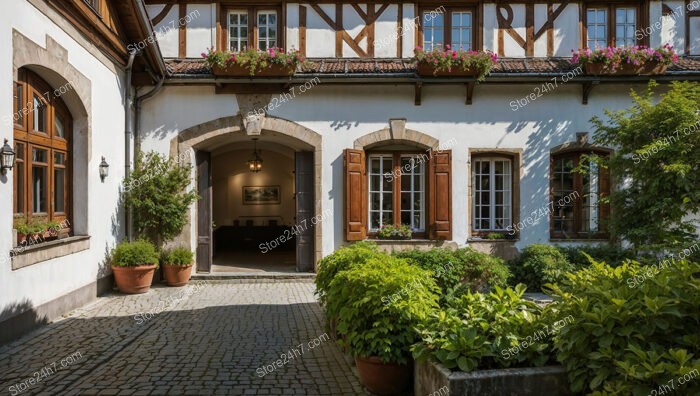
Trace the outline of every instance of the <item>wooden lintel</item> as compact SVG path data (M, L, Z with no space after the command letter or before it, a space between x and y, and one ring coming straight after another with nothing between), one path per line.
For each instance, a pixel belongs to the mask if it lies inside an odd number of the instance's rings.
M599 81L587 81L589 82L584 82L582 85L582 103L583 105L587 105L589 96L594 86L599 84Z
M422 82L416 82L415 87L415 93L414 102L415 106L419 106L421 105L422 87Z
M468 105L472 105L472 99L475 82L470 82L466 83L466 100L465 104Z
M221 94L281 94L289 92L290 84L282 83L258 83L252 82L250 83L231 83L217 84L215 88L215 94Z

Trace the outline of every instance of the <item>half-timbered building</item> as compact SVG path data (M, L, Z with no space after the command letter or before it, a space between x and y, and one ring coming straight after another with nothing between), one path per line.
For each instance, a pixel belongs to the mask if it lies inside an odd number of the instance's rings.
M248 270L257 265L267 270L313 272L319 259L348 242L371 239L387 250L467 245L508 258L531 243L593 243L608 239L605 225L610 209L598 201L614 187L614 176L597 169L585 176L571 171L585 153L609 151L594 144L590 118L630 106L629 89L644 89L652 77L661 92L668 82L700 78L700 4L696 1L447 1L297 2L281 0L9 0L0 16L0 82L3 86L1 136L15 155L0 177L0 323L5 339L88 301L112 286L106 254L117 242L133 234L119 198L121 183L139 152L155 151L192 166L193 185L201 197L191 208L188 225L174 243L196 250L197 273ZM655 48L670 43L681 57L658 76L590 76L570 62L573 49L643 45ZM308 60L290 76L217 76L203 58L210 50L239 51L247 48L297 50ZM457 75L426 76L418 73L413 57L416 46L427 50L448 47L497 53L499 62L483 80ZM58 237L38 244L18 245L17 227L31 218L58 224ZM410 240L378 240L378 232L385 225L411 227Z

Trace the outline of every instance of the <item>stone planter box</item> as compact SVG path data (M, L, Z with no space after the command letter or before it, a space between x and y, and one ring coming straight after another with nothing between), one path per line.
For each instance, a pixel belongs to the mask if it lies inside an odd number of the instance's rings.
M484 370L467 373L450 370L437 363L427 362L416 362L414 369L414 389L416 395L432 395L489 396L571 396L565 369L560 366L552 366L533 368L516 368L496 370Z
M479 75L479 71L475 69L470 68L465 70L461 69L443 70L437 70L433 65L425 63L419 62L417 65L417 71L420 76L431 77L447 77L451 76L456 77L475 77Z
M228 77L288 77L294 74L296 67L294 66L284 66L276 64L272 64L264 69L256 70L255 74L251 76L249 69L238 64L235 64L223 67L217 65L212 65L212 73L216 76Z

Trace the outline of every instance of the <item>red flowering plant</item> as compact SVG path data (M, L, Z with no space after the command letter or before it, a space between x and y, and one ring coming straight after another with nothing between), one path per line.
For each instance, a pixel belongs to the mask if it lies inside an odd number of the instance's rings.
M582 66L596 63L604 65L607 70L614 71L624 66L641 67L652 65L662 65L667 66L678 60L678 56L670 44L666 44L656 49L643 46L614 47L600 48L595 50L585 49L581 49L577 51L573 51L572 63Z
M211 48L207 52L201 54L211 67L216 66L223 68L235 65L242 67L248 70L251 76L255 75L258 71L266 69L272 65L277 65L289 69L289 73L293 74L297 67L306 63L306 59L299 50L293 50L286 52L281 48L270 48L266 51L259 51L253 48L248 48L244 50L236 52L226 51L216 51Z
M431 66L433 70L433 74L444 71L450 72L455 71L473 71L479 81L483 80L485 77L498 62L498 56L490 51L481 51L452 50L448 44L444 49L441 47L437 47L430 51L426 51L421 47L416 47L414 51L414 59L417 63Z

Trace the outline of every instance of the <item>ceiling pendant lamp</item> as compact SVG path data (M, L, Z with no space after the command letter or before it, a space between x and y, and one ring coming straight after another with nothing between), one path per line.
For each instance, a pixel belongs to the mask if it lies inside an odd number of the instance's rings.
M247 161L249 167L249 171L255 173L257 173L261 171L263 161L258 151L257 150L257 138L253 138L254 144L254 151L251 158Z

